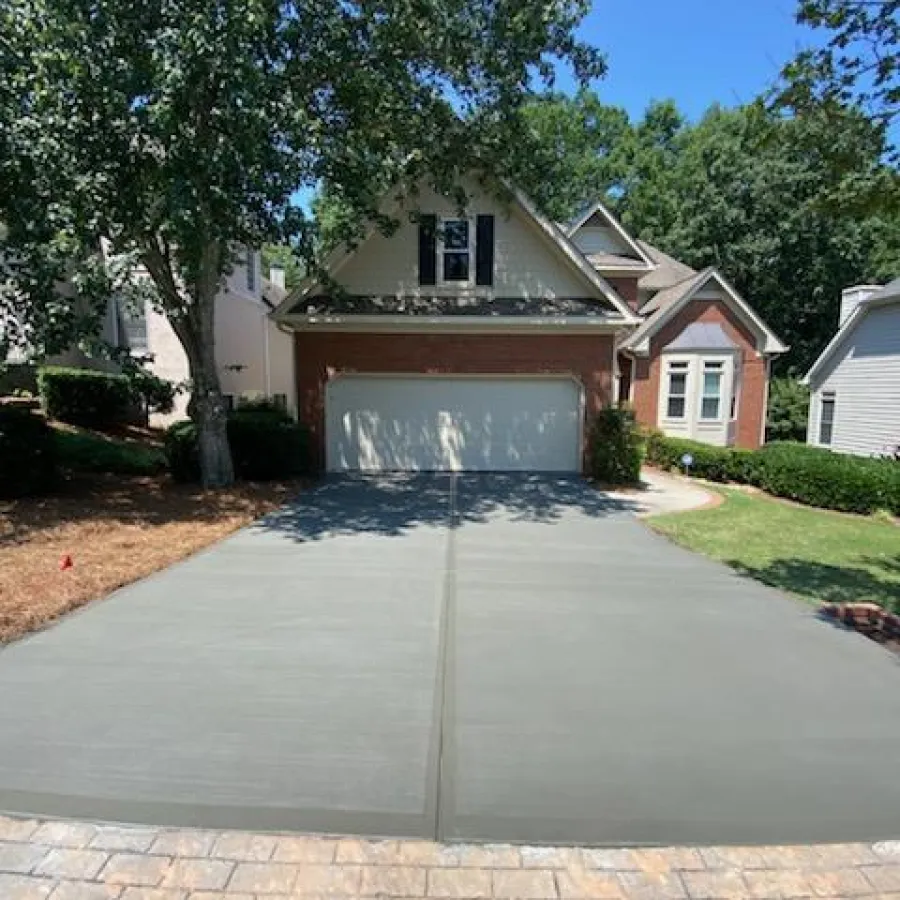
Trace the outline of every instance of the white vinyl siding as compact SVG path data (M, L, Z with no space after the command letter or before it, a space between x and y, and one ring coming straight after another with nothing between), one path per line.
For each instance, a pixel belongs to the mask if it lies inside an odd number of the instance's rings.
M834 417L830 446L834 451L865 455L883 455L900 443L900 302L868 312L837 348L826 369L812 385L808 438L811 444L821 444L821 416L823 395L833 394L835 398Z
M609 254L635 258L635 253L611 227L583 226L572 237L574 243L584 254Z
M400 376L358 375L340 377L328 383L326 391L326 457L328 471L554 471L575 472L580 470L582 403L580 386L572 379L543 377L443 376Z
M409 218L410 209L395 213L402 224L392 235L386 236L377 231L361 244L347 262L333 273L336 280L350 293L368 295L435 295L587 297L595 294L586 279L580 277L558 248L513 204L508 205L477 188L473 181L463 185L474 197L466 212L470 217L470 244L475 242L475 214L492 214L495 218L494 284L490 286L475 286L474 254L470 261L470 281L420 286L418 276L418 225ZM417 201L420 210L450 220L459 218L459 210L453 200L438 196L423 186ZM443 259L438 253L438 279L440 283Z

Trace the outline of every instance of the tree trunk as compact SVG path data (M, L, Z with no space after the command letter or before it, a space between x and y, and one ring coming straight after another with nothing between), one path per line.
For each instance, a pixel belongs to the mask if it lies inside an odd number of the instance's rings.
M215 302L219 284L222 249L216 242L207 242L203 247L199 277L189 298L175 276L169 249L165 242L155 238L143 246L141 259L159 291L167 317L187 356L192 387L192 395L188 405L188 414L198 427L199 459L203 487L224 487L234 483L234 471L227 435L227 412L220 386L215 353Z
M202 483L204 487L224 487L234 483L234 473L227 433L227 413L211 348L203 344L199 358L190 362L192 386L191 415L198 427L199 457Z
M214 316L215 294L205 297L198 305L197 314L193 323L198 331L196 345L188 353L192 390L190 413L198 428L199 457L202 483L205 488L230 486L234 481L234 470L227 435L227 412L221 390L215 356Z

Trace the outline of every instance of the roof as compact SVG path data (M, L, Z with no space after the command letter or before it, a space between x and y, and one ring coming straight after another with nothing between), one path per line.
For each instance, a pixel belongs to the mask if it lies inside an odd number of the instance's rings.
M678 337L663 348L668 351L723 350L733 350L737 348L737 344L727 335L720 324L696 322L687 326Z
M853 332L862 320L872 309L900 302L900 278L897 278L875 292L862 301L858 305L843 324L803 378L802 382L809 385L824 367L825 363L832 357L845 338Z
M585 254L588 260L594 268L599 270L608 269L632 269L637 272L645 272L647 268L646 263L632 258L610 253L599 253L597 254Z
M642 315L650 315L678 301L686 293L695 289L695 284L706 279L713 269L708 269L693 274L658 291L640 310Z
M760 337L760 351L773 356L785 352L788 348L757 315L750 306L718 271L712 268L708 268L689 279L660 292L640 312L646 312L652 303L654 307L651 315L620 344L620 348L641 355L649 354L651 337L696 295L708 283L715 281L725 296L727 302L734 310Z
M598 215L603 218L627 248L631 250L643 269L652 267L654 263L637 241L630 236L601 200L597 200L586 208L568 227L566 235L569 239L594 216ZM625 259L629 257L619 257Z
M660 290L685 281L697 274L696 270L672 257L653 245L641 240L636 241L655 264L655 268L639 280L639 289L653 291Z
M593 317L601 321L605 317L593 297L499 297L440 295L427 296L415 295L354 295L332 296L322 294L299 299L290 310L291 315L322 316L357 315L446 316L561 316L572 315Z

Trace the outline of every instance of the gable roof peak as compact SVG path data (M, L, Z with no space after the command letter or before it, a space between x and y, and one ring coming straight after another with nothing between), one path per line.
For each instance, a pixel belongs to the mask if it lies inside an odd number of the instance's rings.
M653 259L647 254L638 241L629 234L601 199L597 199L569 224L566 235L569 239L573 239L577 232L582 228L595 216L600 216L634 255L637 259L644 263L648 269L654 269L656 265Z

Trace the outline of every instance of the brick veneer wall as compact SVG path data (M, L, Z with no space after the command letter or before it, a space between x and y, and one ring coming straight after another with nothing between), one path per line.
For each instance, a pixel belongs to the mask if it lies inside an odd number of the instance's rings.
M687 325L696 322L720 324L729 337L741 347L742 371L735 445L746 448L760 447L765 410L767 373L766 361L757 354L754 336L723 301L694 299L659 331L651 341L649 357L639 357L634 368L634 407L638 422L656 428L661 371L661 350L679 335Z
M302 332L297 334L295 344L298 406L301 419L307 423L313 432L318 465L324 465L325 417L325 387L328 380L342 373L453 374L571 374L584 386L586 416L590 416L612 401L612 374L613 340L612 335L569 335L375 334Z
M633 311L636 310L639 304L639 290L637 277L606 277L606 281L615 289L620 296Z

